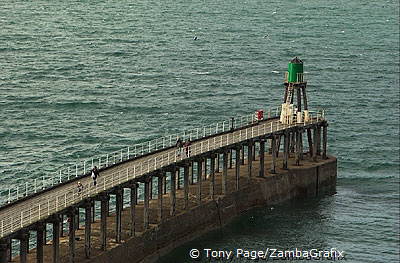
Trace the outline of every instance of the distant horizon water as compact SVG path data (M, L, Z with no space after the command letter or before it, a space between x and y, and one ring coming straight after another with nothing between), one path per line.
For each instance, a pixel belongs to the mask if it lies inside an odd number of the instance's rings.
M399 25L399 2L392 0L360 2L356 1L261 1L257 0L225 2L217 1L190 2L181 0L161 2L149 1L85 1L61 2L6 0L0 4L0 120L0 189L6 189L29 178L34 179L53 172L65 164L121 149L128 145L173 133L185 127L197 127L232 117L280 105L284 94L283 79L289 61L296 56L303 60L308 82L307 91L310 109L324 108L329 121L328 136L328 152L338 158L338 175L337 194L255 209L244 214L225 227L186 244L162 258L159 262L190 262L188 253L191 248L233 249L237 248L260 249L268 247L281 249L302 248L328 249L333 247L345 251L347 262L399 262L399 256Z

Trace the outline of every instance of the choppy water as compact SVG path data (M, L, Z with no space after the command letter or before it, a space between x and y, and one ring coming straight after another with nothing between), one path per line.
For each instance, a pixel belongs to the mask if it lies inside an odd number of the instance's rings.
M243 247L258 249L268 246L282 248L305 247L338 248L345 251L349 262L395 262L399 259L399 2L394 0L378 1L218 1L57 1L17 1L5 0L0 3L0 174L1 188L54 171L65 163L118 149L129 144L169 133L188 126L193 127L279 104L283 95L282 80L289 60L297 55L304 60L309 82L310 108L325 107L330 120L329 135L329 151L339 158L338 194L334 196L279 206L272 211L266 208L250 212L223 230L206 236L172 252L164 261L187 262L188 247L232 248Z

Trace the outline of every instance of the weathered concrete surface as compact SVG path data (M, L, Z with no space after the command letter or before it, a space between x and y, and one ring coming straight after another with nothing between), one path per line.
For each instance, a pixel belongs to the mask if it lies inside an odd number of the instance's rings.
M236 216L245 211L258 206L273 205L294 198L301 198L314 196L324 193L334 193L335 189L337 172L336 160L333 156L328 159L317 163L307 163L295 168L292 166L288 172L284 172L280 169L280 173L273 175L269 175L264 178L254 177L248 182L242 183L240 191L229 192L226 196L219 195L217 200L206 200L202 205L193 207L186 212L182 212L145 232L141 237L130 239L125 243L93 259L93 262L152 262L157 260L161 256L167 253L174 248L179 246L209 231L220 227L226 224ZM243 181L248 179L241 176Z

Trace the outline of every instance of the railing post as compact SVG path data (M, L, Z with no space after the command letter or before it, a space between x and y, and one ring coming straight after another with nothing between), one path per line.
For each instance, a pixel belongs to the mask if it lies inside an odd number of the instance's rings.
M131 158L130 157L130 150L128 145L127 150L127 159Z

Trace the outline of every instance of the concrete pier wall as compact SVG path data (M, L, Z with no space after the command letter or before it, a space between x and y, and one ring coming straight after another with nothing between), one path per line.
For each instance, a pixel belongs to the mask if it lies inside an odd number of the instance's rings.
M107 263L112 262L154 262L161 256L175 248L214 229L219 228L231 221L236 216L247 210L260 206L274 205L290 199L311 197L324 194L334 194L336 187L337 167L336 158L329 156L328 160L322 160L317 163L309 163L296 167L291 166L288 171L281 170L277 174L269 175L263 178L254 176L248 179L248 183L242 185L239 190L216 196L215 200L209 199L204 200L201 205L195 206L187 210L180 211L173 217L169 218L158 224L152 226L139 237L134 237L119 245L85 262Z

